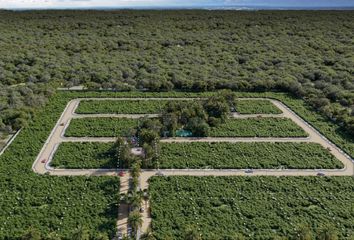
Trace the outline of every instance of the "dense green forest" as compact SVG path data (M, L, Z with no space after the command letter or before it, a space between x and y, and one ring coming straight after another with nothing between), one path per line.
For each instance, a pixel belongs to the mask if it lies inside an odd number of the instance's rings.
M68 87L76 85L83 85L90 89L132 90L139 89L158 91L176 89L199 91L227 88L240 91L282 91L289 92L304 99L322 113L348 130L354 133L354 118L351 113L354 106L354 11L259 11L255 12L231 11L26 11L20 12L0 11L0 129L6 132L10 132L26 124L33 116L33 109L43 105L56 87Z

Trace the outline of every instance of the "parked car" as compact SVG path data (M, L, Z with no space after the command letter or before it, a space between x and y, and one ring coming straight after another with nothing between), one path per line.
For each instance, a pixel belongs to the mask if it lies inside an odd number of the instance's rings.
M252 169L249 169L245 170L245 173L253 173L253 170Z
M125 172L123 171L121 171L117 174L121 177L125 176Z
M132 228L130 227L127 228L127 233L129 237L132 235Z
M145 209L142 207L140 209L140 213L143 213Z
M41 162L42 163L46 163L46 159L42 159Z
M118 234L118 240L122 240L123 239L123 235L120 231Z
M160 171L159 170L156 174L156 176L164 176L164 174Z
M317 173L317 176L325 176L325 174L321 172Z

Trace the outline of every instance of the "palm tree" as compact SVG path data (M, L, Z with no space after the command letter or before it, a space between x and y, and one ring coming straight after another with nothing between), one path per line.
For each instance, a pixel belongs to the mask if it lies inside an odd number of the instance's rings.
M132 180L132 185L131 187L134 193L135 192L138 190L139 182L139 178L137 177L133 177Z
M142 216L139 211L137 211L135 210L129 214L128 221L129 224L132 228L135 235L136 235L137 230L142 226L143 222Z
M132 166L131 171L130 169L131 173L131 176L134 178L139 178L140 176L141 167L139 166L141 166L141 162L139 161L135 162Z
M132 207L134 209L140 209L141 205L141 194L138 192L136 192L132 194L129 199L129 203Z

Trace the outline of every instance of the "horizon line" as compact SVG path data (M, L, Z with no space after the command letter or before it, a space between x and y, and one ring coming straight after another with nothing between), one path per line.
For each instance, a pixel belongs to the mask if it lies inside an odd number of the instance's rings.
M325 6L282 6L252 5L231 5L227 6L223 5L187 5L183 6L175 5L162 5L158 6L140 5L140 6L137 5L133 6L103 6L81 7L33 7L35 8L28 7L4 8L0 8L0 10L12 10L16 11L39 10L163 10L212 10L267 10L354 10L354 6L335 6L331 5Z

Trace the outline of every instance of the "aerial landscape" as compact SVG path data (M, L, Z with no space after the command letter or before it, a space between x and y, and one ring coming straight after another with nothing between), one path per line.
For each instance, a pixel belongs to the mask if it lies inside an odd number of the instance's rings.
M66 0L1 0L0 8L0 239L130 240L241 240L245 239L272 240L354 240L354 0L327 1L257 0L204 0L177 1L165 0Z

